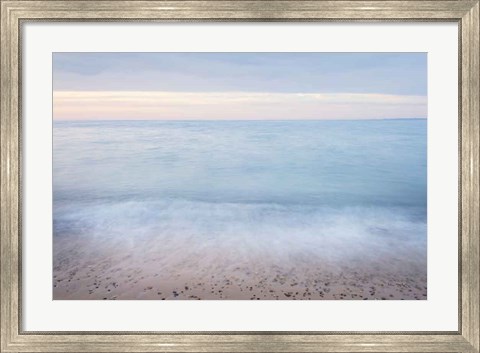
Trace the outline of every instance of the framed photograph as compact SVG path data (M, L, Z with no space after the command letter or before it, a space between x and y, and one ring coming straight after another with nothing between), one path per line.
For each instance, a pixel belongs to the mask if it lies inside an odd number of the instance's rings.
M479 352L480 290L480 88L479 1L120 1L1 1L1 352Z

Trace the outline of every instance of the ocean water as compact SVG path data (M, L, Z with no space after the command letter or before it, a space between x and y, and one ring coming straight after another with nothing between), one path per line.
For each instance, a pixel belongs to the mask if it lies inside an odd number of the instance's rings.
M426 269L427 191L427 121L423 119L406 120L322 121L97 121L78 122L56 121L53 128L53 202L54 242L71 237L88 239L93 244L123 244L133 249L143 242L156 241L176 268L181 268L183 259L196 257L198 266L208 266L219 258L207 256L211 252L227 254L231 264L258 260L287 263L294 267L308 258L322 259L330 264L343 264L364 259L386 259L398 268L413 264Z

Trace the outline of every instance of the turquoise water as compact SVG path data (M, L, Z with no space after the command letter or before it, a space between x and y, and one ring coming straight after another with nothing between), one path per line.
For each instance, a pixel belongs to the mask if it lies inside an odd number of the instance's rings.
M257 239L244 245L254 247L254 242L266 244L287 234L301 242L305 238L319 237L326 245L345 241L338 247L363 252L375 240L371 234L384 234L399 241L386 243L383 250L394 252L399 243L407 242L424 252L426 244L427 172L427 121L423 119L409 120L326 121L147 121L53 122L53 171L54 237L76 235L101 237L106 239L114 237L168 236L172 234L186 234L227 245L229 238ZM289 253L279 245L275 251Z

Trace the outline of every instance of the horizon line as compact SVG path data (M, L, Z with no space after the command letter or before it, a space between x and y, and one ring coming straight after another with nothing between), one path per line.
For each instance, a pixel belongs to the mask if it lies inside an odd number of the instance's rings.
M428 117L409 117L405 118L374 118L360 119L344 118L346 119L338 118L312 119L52 119L52 122L121 122L125 121L132 122L130 121L145 122L157 122L161 121L170 122L199 122L203 121L212 122L238 122L261 121L269 121L273 122L286 121L351 121L382 121L405 120L428 120Z

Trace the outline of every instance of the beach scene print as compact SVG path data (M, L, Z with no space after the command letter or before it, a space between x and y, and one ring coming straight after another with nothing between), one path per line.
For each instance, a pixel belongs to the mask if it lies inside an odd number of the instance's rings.
M427 300L427 54L421 53L62 53L53 53L53 227L52 296L59 300Z

